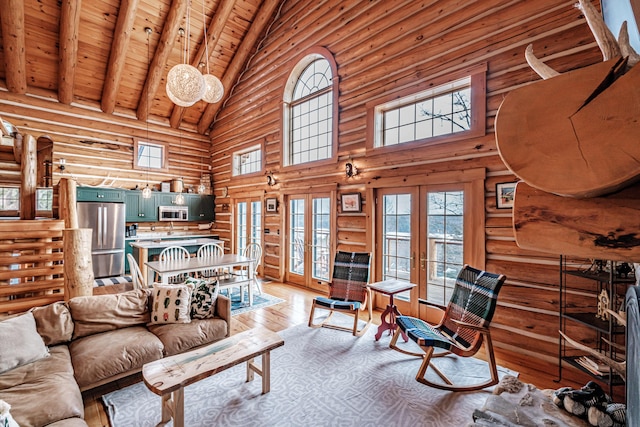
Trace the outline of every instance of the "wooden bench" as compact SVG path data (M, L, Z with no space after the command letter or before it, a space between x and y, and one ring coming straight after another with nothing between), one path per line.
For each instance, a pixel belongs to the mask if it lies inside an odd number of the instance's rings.
M158 426L166 425L172 418L174 427L184 427L184 388L189 385L246 361L247 365L247 382L253 381L255 372L262 377L262 394L270 391L270 351L285 344L284 340L277 334L269 330L256 328L235 335L204 347L148 363L143 366L142 372L144 383L154 393L162 397L162 419ZM254 364L254 358L262 355L262 363L260 367Z

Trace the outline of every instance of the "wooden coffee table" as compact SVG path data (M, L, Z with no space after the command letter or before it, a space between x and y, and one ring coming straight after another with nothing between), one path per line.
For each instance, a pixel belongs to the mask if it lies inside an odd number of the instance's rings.
M232 336L204 347L144 364L142 371L143 380L147 387L154 393L162 397L162 419L158 426L163 426L172 419L174 427L184 427L184 387L246 361L247 365L247 382L253 381L255 372L262 377L262 394L270 391L270 351L285 344L284 340L277 334L269 330L256 328ZM263 357L261 367L254 364L254 358L260 355Z

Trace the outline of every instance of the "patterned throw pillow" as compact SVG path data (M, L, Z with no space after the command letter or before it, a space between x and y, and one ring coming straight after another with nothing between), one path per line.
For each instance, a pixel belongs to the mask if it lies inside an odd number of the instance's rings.
M187 284L193 284L194 288L191 299L191 318L196 319L206 319L214 316L217 297L219 292L218 280L210 281L195 279L187 279Z
M153 289L153 303L150 324L177 323L190 323L190 309L192 286L187 284L182 284L178 285L156 285Z

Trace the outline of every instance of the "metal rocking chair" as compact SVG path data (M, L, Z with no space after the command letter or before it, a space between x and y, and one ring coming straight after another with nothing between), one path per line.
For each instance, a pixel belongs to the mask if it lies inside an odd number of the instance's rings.
M367 286L369 277L370 257L369 253L338 252L335 257L332 281L329 285L329 297L316 297L313 302L308 323L309 327L323 327L348 331L352 332L354 336L360 336L364 334L372 321L371 291ZM335 311L354 316L353 327L342 326L328 322ZM314 316L316 307L330 311L329 315L321 323L313 324ZM358 331L359 312L366 308L368 312L367 324Z
M415 379L422 383L439 389L457 391L466 391L477 390L494 385L499 381L489 328L495 310L498 293L506 278L505 276L478 270L465 265L458 275L452 297L446 308L423 300L419 302L433 305L445 310L442 320L436 325L431 325L420 319L408 316L400 316L396 319L398 327L390 344L391 348L403 353L423 358L423 360ZM456 385L439 369L432 363L431 358L454 354L461 357L474 356L485 341L486 355L491 377L488 381L471 385L464 384ZM421 348L424 353L416 353L399 348L396 341L403 332ZM445 383L439 383L428 380L425 375L430 366ZM445 351L434 353L436 347Z

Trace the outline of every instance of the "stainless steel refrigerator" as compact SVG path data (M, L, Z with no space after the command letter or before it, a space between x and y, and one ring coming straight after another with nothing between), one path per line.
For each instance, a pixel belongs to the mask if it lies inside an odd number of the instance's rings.
M118 276L122 276L124 272L125 246L125 207L123 203L77 202L78 223L80 228L93 228L92 245L92 263L95 278Z

